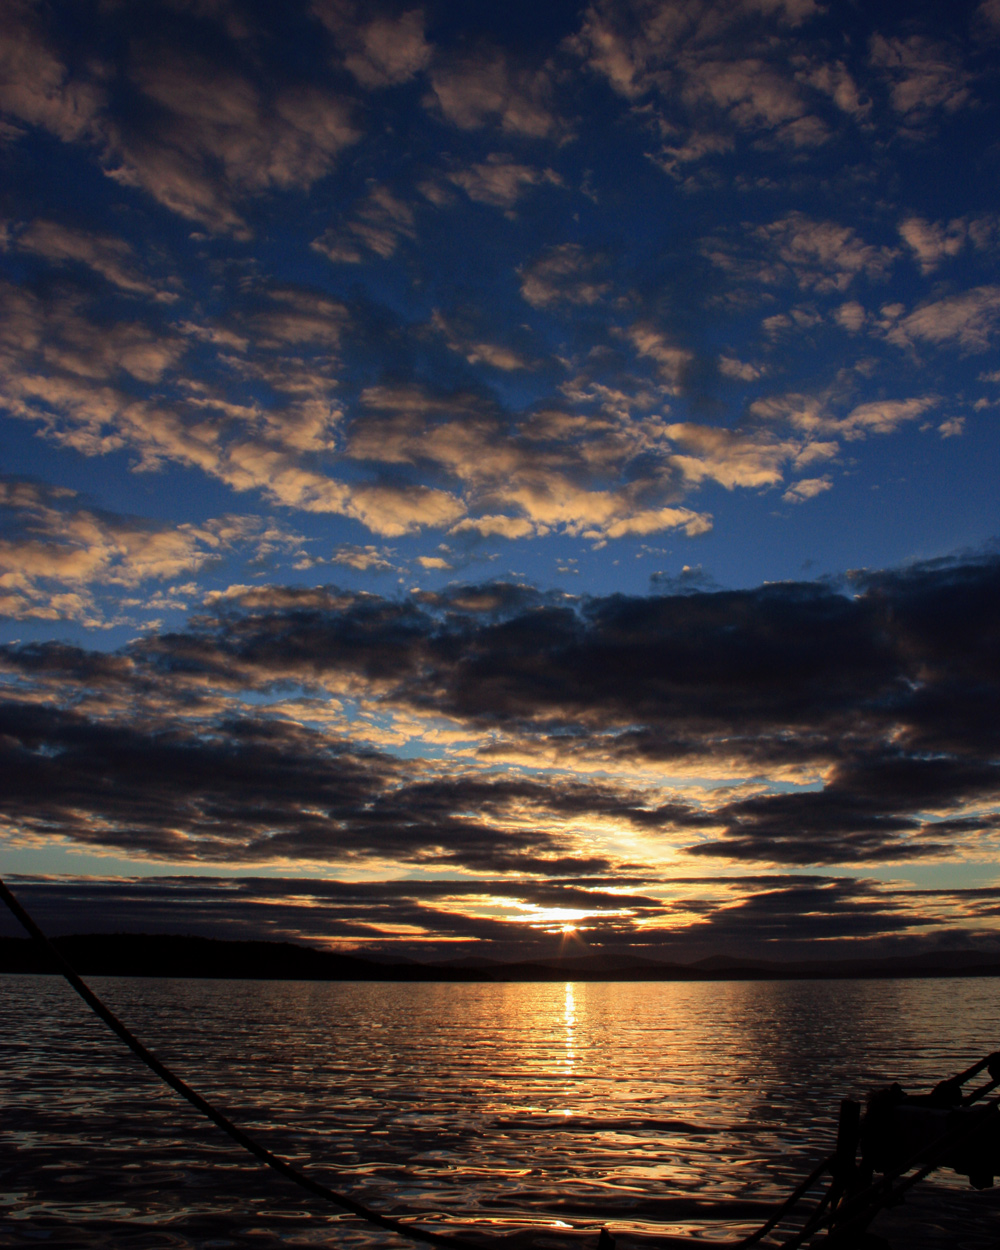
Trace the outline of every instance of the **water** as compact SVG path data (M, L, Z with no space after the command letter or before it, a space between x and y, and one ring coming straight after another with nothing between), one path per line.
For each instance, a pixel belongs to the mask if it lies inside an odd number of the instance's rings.
M678 1238L721 1243L747 1234L833 1146L838 1100L895 1080L912 1089L932 1083L1000 1045L1000 995L993 979L854 982L456 985L94 979L94 987L164 1061L265 1144L326 1182L392 1215L417 1210L437 1226L502 1236L504 1246L595 1246L598 1226L608 1224L623 1250ZM0 1244L98 1250L211 1250L335 1245L350 1250L404 1244L322 1207L251 1160L141 1067L57 977L0 977ZM917 1202L879 1220L906 1247L1000 1247L1000 1204L991 1190L978 1195L961 1179L944 1172Z

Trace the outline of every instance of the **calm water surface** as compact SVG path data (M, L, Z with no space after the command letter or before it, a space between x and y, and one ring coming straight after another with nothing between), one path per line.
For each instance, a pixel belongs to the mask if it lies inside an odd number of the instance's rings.
M594 1246L599 1225L609 1225L623 1250L687 1237L706 1244L745 1236L833 1145L838 1100L898 1079L906 1088L928 1085L1000 1046L1000 984L992 979L774 983L429 985L94 979L93 986L165 1062L274 1151L313 1171L323 1181L391 1214L419 1211L446 1231L452 1223L503 1237L501 1245ZM404 1244L310 1203L304 1195L247 1158L131 1057L59 978L0 976L0 1244L119 1250L215 1250L287 1246L390 1247ZM1000 1203L993 1191L977 1194L948 1172L884 1224L899 1247L1000 1247Z

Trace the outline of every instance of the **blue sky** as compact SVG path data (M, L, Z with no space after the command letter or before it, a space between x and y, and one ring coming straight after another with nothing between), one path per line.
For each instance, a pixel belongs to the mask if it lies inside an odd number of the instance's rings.
M129 927L278 936L414 954L520 953L569 939L682 958L724 950L887 949L994 942L997 868L996 658L1000 255L997 172L999 4L865 6L796 0L426 5L321 0L293 6L181 0L142 5L5 1L0 74L0 403L0 629L10 801L3 862L57 928Z

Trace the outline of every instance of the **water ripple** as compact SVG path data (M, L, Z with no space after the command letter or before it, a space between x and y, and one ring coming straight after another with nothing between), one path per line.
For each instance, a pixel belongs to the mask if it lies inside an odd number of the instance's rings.
M95 987L156 1053L270 1149L391 1215L411 1212L490 1235L504 1248L594 1246L597 1226L608 1223L624 1250L650 1239L721 1243L745 1235L832 1146L838 1101L895 1079L911 1087L931 1083L999 1045L1000 1010L991 981L516 985L427 985L95 979ZM353 1250L399 1244L334 1211L315 1212L304 1195L245 1157L128 1055L60 980L43 976L0 979L0 1244L82 1250L269 1250L335 1244ZM996 1247L996 1198L944 1173L922 1201L920 1229L905 1226L906 1213L892 1213L906 1247Z

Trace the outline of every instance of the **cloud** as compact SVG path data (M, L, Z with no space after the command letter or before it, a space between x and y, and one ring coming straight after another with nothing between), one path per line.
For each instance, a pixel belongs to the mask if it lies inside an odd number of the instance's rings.
M481 363L506 372L530 368L530 362L520 353L506 345L488 341L476 334L468 319L463 317L446 317L439 310L435 310L431 319L432 328L443 336L450 350L462 355L469 364L473 365Z
M94 627L105 623L104 613L93 597L96 587L135 588L151 580L178 580L241 548L249 557L299 545L299 539L256 518L235 516L210 519L201 523L159 524L87 507L75 492L10 478L0 481L0 613L12 619L77 620ZM187 604L176 596L167 606L183 609Z
M665 456L670 449L660 422L575 422L576 441L566 442L564 424L543 413L530 415L520 428L511 431L503 413L471 394L436 395L419 388L378 388L367 390L362 397L372 415L353 427L346 454L357 460L377 459L385 464L430 465L461 482L469 516L458 519L457 533L470 529L512 537L555 530L596 539L682 527L691 534L705 531L711 519L663 497L676 495L678 473L669 461L659 468L653 459L647 473L626 475L626 467L636 456L650 453L657 442ZM509 510L507 520L498 521L497 505Z
M835 416L829 410L827 401L818 397L790 394L753 401L750 411L762 419L786 421L794 428L810 435L835 435L851 440L862 439L871 434L890 434L905 422L916 419L941 401L935 395L899 400L877 400L855 406L842 416ZM831 453L837 447L828 444Z
M712 520L710 516L695 512L688 508L667 507L642 510L584 531L585 537L604 538L617 538L629 534L647 535L680 528L689 537L696 537L712 530Z
M829 96L841 111L858 121L865 119L870 112L871 103L842 61L815 63L803 57L800 61L799 77L817 90Z
M760 366L725 355L720 355L718 362L719 371L722 376L736 380L745 381L755 381L763 375L764 369Z
M146 100L141 127L132 115L117 115L105 123L109 151L108 174L120 184L141 189L176 214L215 231L247 236L248 228L237 207L244 198L270 190L307 189L330 172L339 153L360 138L348 102L320 86L303 83L273 89L255 85L250 75L214 64L193 48L146 44L137 46L128 69L134 87Z
M916 216L907 217L900 223L899 232L912 251L924 275L933 272L945 261L959 255L969 243L978 251L996 250L1000 221L994 214L975 217L961 217L945 222L932 222Z
M932 223L918 217L908 217L900 223L899 233L913 252L920 265L921 271L926 274L935 270L945 259L957 255L965 246L967 229L966 224L962 219L956 219L946 224Z
M592 3L585 12L579 34L570 44L579 54L587 58L591 69L605 76L616 90L630 98L654 89L664 90L672 85L670 71L682 66L685 52L698 69L703 55L712 55L741 23L775 18L777 27L795 27L822 11L813 0L792 0L788 3L772 3L747 0L721 5L704 2L688 4L682 8L663 9L650 0L642 0L622 6L609 3Z
M957 417L947 419L938 426L938 430L942 438L947 438L960 436L963 434L965 425L965 418L961 417Z
M505 133L534 139L559 138L565 127L553 109L552 75L546 66L515 65L506 52L496 49L481 49L444 58L436 62L430 72L431 90L425 102L458 129L473 130L495 124Z
M447 173L448 180L463 190L471 200L499 208L512 209L527 188L546 184L559 186L563 183L561 177L550 168L540 169L516 162L511 156L500 153L490 153L484 161Z
M863 305L857 301L847 301L839 306L834 312L833 316L837 323L850 333L854 334L859 332L865 325L868 315Z
M579 847L572 822L591 816L644 820L633 794L610 787L442 774L435 776L377 751L361 751L334 737L286 721L235 715L209 734L175 720L169 733L155 732L121 714L112 724L78 714L9 701L0 707L0 755L19 774L4 818L31 841L60 835L83 847L115 848L143 858L176 863L275 863L299 861L349 865L392 862L450 864L480 871L511 872L607 871L610 862Z
M596 539L682 527L689 535L705 531L711 518L682 504L685 487L713 476L729 485L761 480L758 473L734 460L795 458L799 446L763 450L749 439L730 445L727 467L722 468L716 439L613 405L606 414L576 415L545 406L514 414L473 393L444 393L414 386L366 387L350 415L334 400L343 342L352 329L349 309L337 300L307 288L277 287L258 291L227 324L201 326L183 321L176 332L156 332L139 321L100 326L78 298L41 299L9 289L1 359L10 414L39 424L50 440L90 456L126 448L137 455L136 468L153 472L169 462L198 470L241 492L256 491L275 503L308 512L344 515L387 537L506 514L505 522L484 521L468 528L521 535L559 530ZM690 356L649 327L638 326L628 335L669 385ZM507 369L520 362L500 347L476 340L464 345L443 320L453 347ZM174 371L194 342L217 350L217 375L202 370L200 378ZM580 299L563 267L561 295ZM123 375L157 388L140 397ZM609 397L599 389L579 396L583 405ZM234 380L247 398L233 399Z
M598 0L586 7L579 31L566 45L595 73L605 78L614 91L642 110L663 143L650 157L676 178L685 175L682 166L733 150L739 137L751 138L757 146L782 146L793 150L821 146L830 136L830 127L818 113L832 102L847 116L861 117L866 108L851 74L842 62L830 62L813 53L799 38L796 30L821 11L815 4L709 3L700 0L681 6L662 6L650 0L632 0L624 5Z
M938 346L958 346L969 352L987 351L994 339L1000 319L1000 286L985 285L961 293L925 303L905 316L903 306L889 306L882 309L883 319L882 326L888 340L900 347L911 347L916 341Z
M648 324L637 323L630 327L624 333L640 355L653 360L661 377L671 392L678 393L682 380L690 369L694 359L693 353L671 341L667 336Z
M744 592L684 587L685 593L583 599L511 586L454 587L401 600L304 587L233 587L183 634L149 636L118 659L38 645L1 652L18 697L4 709L5 774L18 780L4 812L31 839L61 834L81 842L177 862L440 861L504 871L558 871L545 863L574 857L606 863L618 829L633 829L632 853L656 859L668 848L702 857L796 865L899 862L989 851L1000 820L1000 743L994 713L1000 678L991 631L1000 597L1000 565L987 558L856 575L842 591L821 583L775 584ZM238 703L240 691L274 691L291 686L314 692L299 714L318 725L321 700L348 690L378 717L448 718L497 770L486 777L472 755L444 767L416 757L401 760L296 722L294 703L267 717ZM46 705L46 690L68 700L75 684L118 691L114 719ZM665 777L691 774L727 778L724 787L670 790ZM648 779L639 786L587 779L587 771L617 768ZM503 760L555 763L555 772L504 772ZM141 694L142 722L121 711L129 687ZM200 690L218 723L210 735L194 694ZM156 711L170 733L147 729Z
M113 322L90 320L80 299L72 295L60 295L44 300L9 284L0 283L0 298L6 318L0 337L0 347L8 377L8 404L21 392L36 391L54 398L58 391L60 374L81 390L89 384L95 386L94 401L102 402L96 384L127 374L138 382L155 383L182 357L186 346L182 338L169 330L157 330L138 320ZM31 377L31 365L38 367L39 375Z
M793 280L801 289L823 294L843 292L859 278L877 281L885 278L897 254L892 248L865 243L852 228L828 221L816 221L799 212L794 213L755 229L752 234L753 246L747 246L745 240L713 240L706 247L706 253L714 264L740 278L768 286Z
M1000 0L982 0L976 10L976 17L988 27L1000 30Z
M663 392L678 393L695 358L652 323L638 321L614 334L656 369L657 385L622 376L623 390L583 374L562 387L573 407L541 403L523 412L509 412L481 396L409 386L368 386L348 408L337 396L345 340L355 334L353 310L322 292L290 286L259 289L215 324L183 321L167 332L136 321L101 325L80 296L43 299L8 288L3 367L10 413L39 424L51 440L91 456L127 447L137 455L137 467L150 472L170 462L207 473L240 492L255 491L283 506L356 518L375 533L393 537L428 526L452 527L477 518L507 517L466 527L511 535L560 530L597 539L682 527L689 534L704 532L711 518L682 504L685 492L710 479L728 486L778 485L787 464L802 465L819 451L800 440L777 440L760 432L733 434L691 422L671 423L648 412ZM521 277L532 298L571 303L596 299L596 260L568 245L546 255ZM466 360L511 372L528 364L513 348L477 336L469 318L435 315L431 323ZM179 361L197 345L215 354L214 371L180 372ZM157 389L143 396L123 375Z
M921 908L903 886L874 879L804 875L793 876L761 876L716 897L705 882L700 893L693 882L680 905L701 921L701 931L694 927L687 939L700 937L712 951L724 950L732 954L749 948L759 953L769 950L785 959L792 950L798 959L806 960L857 955L857 939L865 940L865 954L873 954L871 939L878 939L877 951L881 955L915 953L940 940L935 932L944 921L940 910L932 904ZM968 909L962 908L948 918L969 923ZM957 944L968 942L967 929Z
M736 127L743 130L778 129L783 139L794 147L811 146L824 141L827 131L818 118L808 116L808 110L794 82L775 67L757 58L717 60L699 58L697 74L691 74L683 89L687 99L693 103L709 102L723 112Z
M241 206L249 198L271 190L305 190L330 173L340 152L360 138L350 103L317 81L287 81L253 57L242 22L231 22L222 41L192 36L191 26L172 17L167 38L147 35L143 27L156 28L155 11L133 15L116 60L91 59L85 71L70 70L56 44L69 41L70 30L45 21L37 5L6 0L4 16L5 36L0 73L0 109L23 124L43 128L66 142L84 143L100 154L104 171L119 184L139 189L179 216L214 231L250 236ZM367 33L371 72L400 73L389 36L376 21ZM90 250L101 271L116 260L105 247L101 255ZM113 94L102 85L114 77L119 85ZM106 36L108 27L99 25L96 34ZM68 244L79 254L80 242Z
M733 138L725 134L695 130L676 143L665 142L656 153L650 153L650 158L666 173L678 179L685 177L687 172L683 166L703 160L707 156L724 154L732 151L735 145Z
M607 263L604 256L587 251L578 244L566 243L549 248L532 262L519 270L522 296L532 307L546 309L565 304L587 307L598 303L611 291L611 283L601 277Z
M825 432L838 433L849 439L862 437L870 433L885 434L893 432L903 423L921 415L938 402L935 396L898 401L875 401L856 406L845 417L821 427Z
M626 830L631 857L655 866L679 855L789 865L906 862L955 854L991 854L1000 824L1000 741L994 715L1000 679L992 632L1000 597L1000 564L987 558L855 575L843 589L822 583L774 584L743 592L684 586L684 593L580 598L500 584L457 586L395 600L331 588L242 586L213 597L184 633L150 635L115 657L45 643L0 650L9 683L0 743L10 787L4 817L30 843L61 835L79 844L177 863L449 863L477 872L561 873L569 862L585 873L606 871ZM471 747L444 764L420 755L418 726L447 723ZM365 724L409 726L405 759L359 743ZM350 721L354 742L342 736L336 701L347 692L365 714ZM308 691L305 703L244 702L244 694ZM670 788L669 777L694 775L726 784ZM616 771L643 781L609 782Z
M569 910L625 934L636 918L664 911L659 899L643 894L638 881L625 898L581 877L549 882L486 877L472 880L386 879L363 882L270 876L230 878L186 875L174 877L78 879L74 895L65 879L18 877L16 889L51 934L86 931L94 914L105 916L116 931L179 932L229 938L294 939L422 956L453 955L456 942L489 946L494 953L523 957L527 949L550 953L554 916ZM409 938L399 938L402 925Z
M311 11L334 36L341 50L344 65L362 86L373 89L385 88L405 83L427 67L431 60L432 50L425 37L425 14L418 8L394 14L387 12L375 15L370 4L360 10L351 0L313 0Z
M963 68L956 50L946 44L918 35L888 38L876 33L870 40L870 63L884 74L889 84L889 96L893 109L911 124L921 124L927 121L933 111L939 108L951 113L961 108L970 101L970 76Z
M19 250L40 256L54 264L76 263L84 265L113 285L130 294L151 296L170 303L177 298L175 293L163 291L144 277L136 262L134 250L125 240L117 237L92 233L72 226L36 219L15 235L15 245Z
M465 602L464 613L500 609L507 623L499 631L489 618L469 634L473 621L449 624L429 605L414 615L414 606L361 597L317 596L309 611L294 598L294 614L286 623L279 601L238 600L218 625L227 653L253 663L281 655L315 673L317 664L335 670L363 659L351 639L365 639L374 656L406 624L407 647L391 651L400 691L421 704L432 691L436 708L497 723L523 716L525 729L577 722L597 731L647 722L673 734L691 731L690 750L745 752L752 761L774 748L780 757L841 759L844 749L836 727L853 708L873 733L880 714L898 750L903 749L897 717L911 716L915 750L924 749L919 722L926 713L929 731L946 708L936 703L928 686L944 681L957 694L959 673L978 674L989 685L995 666L988 658L988 609L999 583L995 561L858 577L853 598L819 584L773 585L755 591L690 594L676 598L592 600L574 606L521 591L506 609L502 586L476 595L461 587L434 601L443 612ZM938 732L960 731L961 740L974 750L981 727L961 724L949 711ZM891 704L879 704L885 692L900 688L900 673L922 672L918 685ZM957 628L964 652L952 659L943 641ZM286 627L298 629L294 650L287 650ZM450 630L456 629L468 641L456 652ZM543 665L550 678L536 689L537 665ZM987 697L986 687L961 694L978 701ZM784 736L795 723L804 731L798 740ZM643 737L622 740L643 751ZM598 653L608 657L603 668L594 661Z
M813 305L798 305L790 308L788 312L773 315L762 320L762 327L770 339L777 339L795 330L808 330L822 323L823 317Z
M396 567L388 557L392 552L383 552L371 545L361 546L350 544L342 544L335 550L330 558L331 563L340 564L362 572L380 572L395 571Z
M821 791L807 794L760 796L730 805L714 813L725 825L724 840L707 840L690 848L697 855L773 860L783 863L837 863L841 851L853 862L924 859L955 852L955 841L946 828L920 818L920 812L943 804L954 807L968 797L993 801L1000 797L1000 773L994 764L968 765L962 761L920 761L889 750L882 756L837 766ZM818 840L828 840L821 850Z
M138 455L138 467L150 472L169 462L197 469L241 492L256 491L286 507L355 518L376 534L394 537L425 527L451 527L477 513L527 519L534 534L561 527L566 533L605 537L679 527L698 533L710 523L704 515L678 505L679 474L667 461L638 475L628 467L637 455L670 449L656 420L575 420L577 442L566 442L565 423L537 411L516 417L473 395L447 395L412 387L369 387L351 421L333 401L337 365L350 318L344 304L309 289L281 287L257 292L235 322L236 330L183 325L184 334L154 332L139 321L103 327L86 317L79 299L43 301L15 289L7 292L6 349L0 363L6 374L8 411L40 425L51 440L91 456L127 447ZM179 377L171 395L172 372L193 339L217 347L221 365L250 392L246 402L234 402L224 375L216 381ZM138 398L121 374L157 387L156 398ZM288 398L268 405L258 399L261 383ZM428 467L450 481L445 488L424 480ZM365 465L362 477L343 465ZM490 358L510 365L497 348Z
M12 415L39 423L49 439L87 455L101 455L126 447L138 454L138 468L151 472L170 462L201 471L240 491L260 491L272 501L309 512L335 513L356 518L376 533L394 537L424 526L448 526L466 511L453 494L420 483L346 482L314 459L317 452L334 452L341 411L332 403L330 370L345 331L346 306L314 291L279 286L259 294L241 319L245 335L215 335L225 354L224 366L253 389L263 382L273 391L286 393L285 402L266 407L256 400L235 405L210 383L183 378L169 400L160 388L188 346L180 334L155 332L138 321L103 326L85 317L79 301L61 298L45 302L17 289L0 290L8 316L0 336L0 368L5 380L7 409ZM159 387L156 397L137 398L121 374Z
M477 912L470 897L387 890L385 907L352 897L323 915L340 941L375 930L393 907L438 942L524 931L533 907L577 907L608 941L635 941L641 928L715 943L745 924L755 935L911 932L911 918L937 915L891 891L771 877L768 885L672 885L688 866L908 863L937 856L996 857L996 565L988 557L735 591L681 573L689 543L728 523L742 491L787 523L836 505L833 489L878 436L923 430L950 460L974 450L959 438L993 368L947 359L997 346L996 215L979 204L931 203L934 120L959 129L980 90L991 8L976 1L958 24L859 26L845 43L831 10L809 0L593 0L538 28L530 49L505 19L502 50L475 15L448 22L419 2L317 0L273 21L261 6L181 0L149 6L93 5L68 24L62 6L6 2L1 127L15 175L2 234L10 284L0 289L0 383L12 438L60 483L102 477L101 500L13 477L0 483L0 576L11 632L30 638L113 627L141 636L112 655L43 642L4 650L5 777L25 767L12 836L26 844L149 857L200 871L209 863L392 878L427 873L518 885L522 920ZM521 584L540 567L582 589L612 540L621 595L544 593ZM440 587L473 559L495 560L513 584ZM580 877L643 878L617 908ZM256 510L308 512L309 543ZM155 520L129 515L121 500L166 491ZM325 574L351 588L383 574L384 595L310 585ZM246 506L208 506L184 517L184 502L238 493ZM650 598L625 593L649 569L666 569ZM260 892L244 899L246 918L279 906ZM297 585L261 585L277 558ZM544 903L538 877L571 876ZM650 160L686 181L671 191Z
M897 883L855 877L772 873L740 878L687 876L664 881L647 874L607 878L570 875L543 880L482 876L470 880L385 878L362 881L286 876L159 875L155 877L16 877L15 890L49 933L58 934L92 931L95 916L106 917L106 928L118 932L194 933L209 937L290 940L424 959L451 957L467 949L505 959L553 955L552 937L569 915L597 948L683 961L719 954L807 959L857 956L860 938L867 956L914 953L932 942L996 950L990 909L996 906L997 890L915 891Z
M465 518L452 527L451 532L456 534L474 532L484 537L497 536L513 540L532 537L549 532L548 528L532 521L525 517L515 517L499 514L501 515L484 515Z
M829 222L815 222L801 214L794 213L762 229L762 237L771 243L780 259L791 268L800 287L815 289L822 293L835 289L842 292L858 275L876 279L884 276L896 254L888 247L877 248L860 240L852 229Z
M832 483L828 475L818 478L802 479L792 484L782 496L785 501L791 503L800 503L813 498L831 489Z
M387 260L395 253L402 238L416 238L413 211L407 204L396 197L384 186L375 186L356 210L355 217L341 229L330 229L309 245L336 263L361 263L365 251Z
M0 110L28 125L42 127L68 143L91 135L104 102L103 91L94 83L73 77L47 36L38 7L27 0L5 0L2 14L5 33L0 50Z
M351 309L321 292L289 286L259 289L216 324L182 321L174 331L157 331L138 321L101 325L81 298L60 296L47 301L10 288L7 293L6 349L1 357L10 414L38 423L50 440L90 456L126 448L137 455L136 468L151 472L171 463L199 470L240 492L255 491L282 506L355 518L376 534L393 538L425 527L457 527L521 537L556 530L597 540L680 528L694 535L710 527L710 517L683 504L684 491L711 477L729 486L752 483L780 480L780 463L800 457L803 446L747 436L730 442L723 458L720 439L705 427L669 425L659 417L634 413L627 395L616 400L606 387L585 385L573 402L604 409L588 416L541 404L525 412L508 412L481 396L405 386L367 386L348 411L336 397L345 339L353 333ZM591 259L561 248L523 278L537 288L545 281L553 299L589 300ZM649 325L636 323L622 336L655 365L662 389L677 390L692 354ZM437 315L432 323L466 359L509 370L526 364L511 348L463 336L465 330ZM179 361L198 344L215 353L215 371L180 372ZM157 389L142 396L123 374Z
M699 564L695 566L683 565L679 573L670 573L661 570L650 575L650 586L656 588L658 593L673 595L719 590L720 588L710 574Z
M687 422L667 425L664 431L679 450L673 456L673 463L688 481L696 485L710 479L729 489L740 487L760 488L779 485L782 480L785 468L790 461L802 463L804 449L799 443ZM831 452L826 448L813 448L813 458L825 458Z

